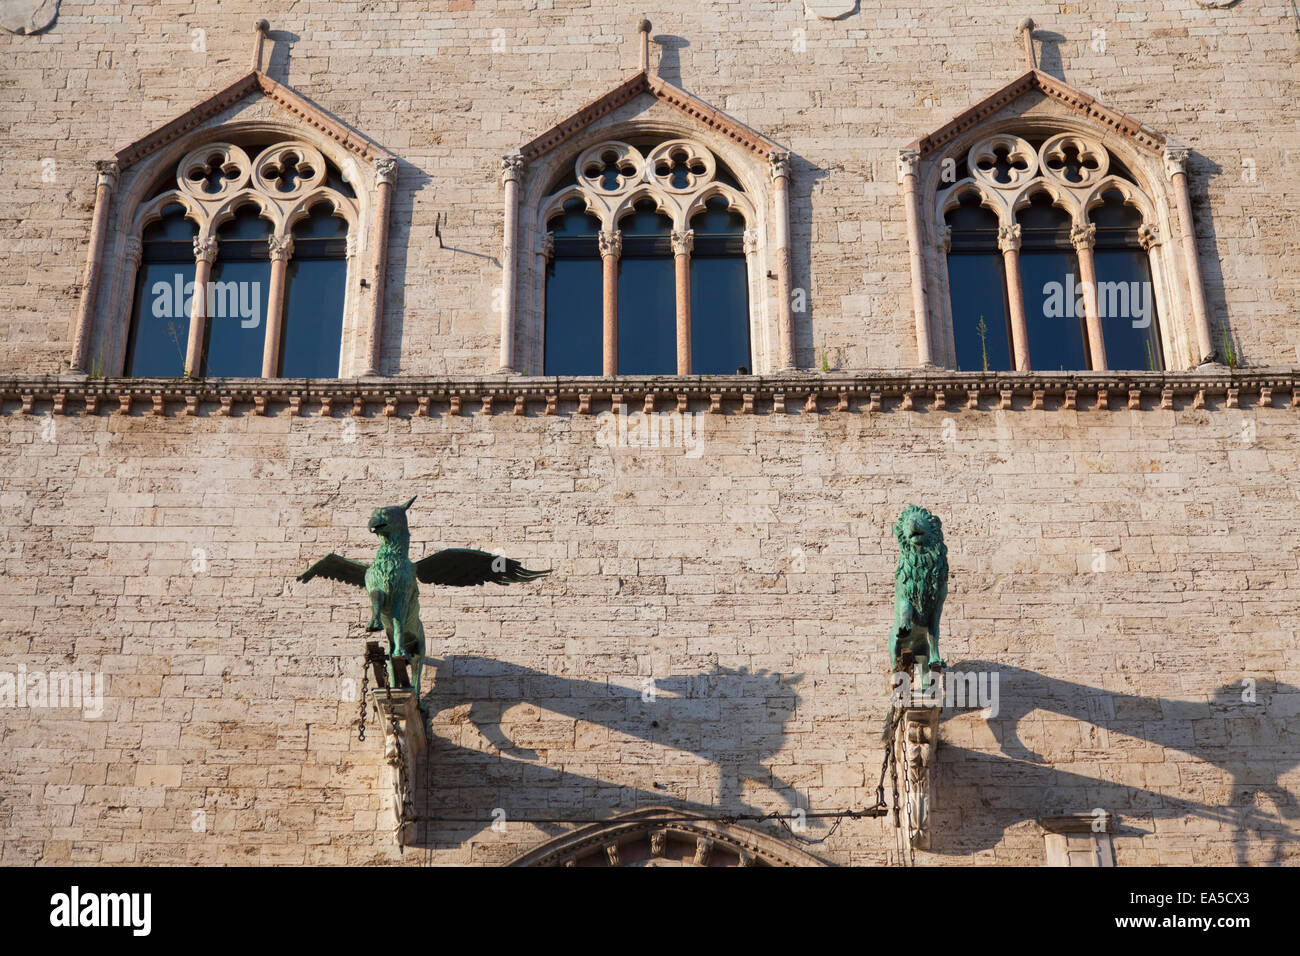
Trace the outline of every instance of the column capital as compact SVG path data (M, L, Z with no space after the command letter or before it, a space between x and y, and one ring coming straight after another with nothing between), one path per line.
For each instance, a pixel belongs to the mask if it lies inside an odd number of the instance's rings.
M622 242L621 230L613 230L601 230L598 234L598 245L601 258L621 258Z
M554 259L555 243L554 234L548 231L542 235L538 252L544 259L548 263Z
M773 181L789 177L791 170L791 154L785 150L773 150L769 155L769 171Z
M1158 224L1150 223L1143 223L1138 230L1138 240L1143 249L1149 251L1152 247L1160 245L1162 241Z
M195 237L193 240L193 248L196 261L201 261L211 264L217 258L219 243L215 237L211 237L205 240Z
M389 157L379 159L375 162L376 178L378 184L392 185L396 181L398 169L398 164L396 159Z
M938 227L935 239L935 248L946 254L951 250L951 245L952 227L945 223Z
M355 231L350 229L346 236L345 245L345 259L350 261L355 258L359 250L359 238Z
M117 162L112 160L99 160L94 163L97 175L97 186L107 186L110 192L115 189L119 176L119 166Z
M675 256L684 255L689 255L693 249L693 240L694 234L693 230L673 230L670 237L672 249Z
M920 151L912 147L907 147L899 150L897 156L898 183L902 184L907 176L917 177L919 169Z
M1070 240L1073 247L1077 250L1090 249L1095 246L1096 232L1096 226L1092 223L1081 224L1076 223L1071 226Z
M272 262L281 261L287 261L293 255L294 241L292 236L273 236L268 239L269 257Z
M757 229L751 227L746 229L743 234L743 250L745 255L749 256L757 253L759 241L759 237Z
M523 164L523 157L518 151L502 156L500 162L500 178L503 183L516 182L520 175Z
M1184 146L1167 144L1163 154L1165 171L1167 176L1172 179L1175 175L1186 173L1186 164L1191 150Z
M998 232L998 243L1000 251L1004 253L1019 250L1021 243L1021 224L1016 224L1000 226Z
M125 240L123 248L123 256L127 263L133 268L138 268L142 260L142 243L141 239L134 237L130 237Z

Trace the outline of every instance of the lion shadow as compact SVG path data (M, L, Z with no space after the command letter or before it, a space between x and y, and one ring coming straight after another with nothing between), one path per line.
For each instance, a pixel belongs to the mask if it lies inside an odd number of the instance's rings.
M1091 759L1109 747L1109 733L1115 733L1192 758L1176 764L1193 768L1201 760L1229 776L1229 795L1225 805L1216 807L1159 792L1122 787L1115 795L1130 798L1139 807L1153 801L1168 812L1184 812L1229 822L1238 834L1236 860L1245 863L1246 835L1253 830L1268 839L1274 859L1297 836L1282 821L1300 819L1296 797L1280 780L1300 763L1296 734L1300 726L1300 688L1263 679L1254 684L1252 701L1241 682L1222 684L1205 700L1175 700L1101 689L1003 664L976 660L954 665L953 671L999 674L998 713L986 722L1001 752L999 773L1019 780L1034 776L1034 766L1047 776L1035 783L1059 792L1067 783L1054 783L1045 758L1027 746L1020 736L1020 722L1036 709L1092 725L1102 734L1089 749ZM1093 790L1118 786L1081 777L1077 783ZM945 721L963 712L946 707L942 715ZM1275 809L1270 813L1262 807L1267 803ZM1100 799L1092 806L1107 806Z

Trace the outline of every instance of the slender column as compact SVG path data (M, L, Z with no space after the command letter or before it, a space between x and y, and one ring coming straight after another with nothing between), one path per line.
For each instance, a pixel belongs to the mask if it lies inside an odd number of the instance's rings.
M674 230L671 234L671 241L675 264L677 375L691 375L691 324L690 255L693 248L693 230L678 231Z
M502 261L503 270L501 335L498 373L512 373L516 372L515 343L515 324L517 269L515 250L518 225L518 182L523 163L522 156L515 152L501 158L501 176L504 187L505 207Z
M1021 227L1018 223L999 227L998 243L1004 259L1015 368L1019 371L1030 371L1030 363L1027 324L1018 255L1021 242Z
M601 230L598 236L599 250L602 258L603 274L603 374L607 376L618 375L618 266L621 253L621 233L618 229L610 230Z
M1167 145L1164 154L1165 170L1171 181L1175 194L1178 211L1180 235L1191 298L1191 303L1197 343L1200 354L1199 364L1212 360L1216 353L1209 321L1209 315L1196 246L1196 240L1186 173L1186 161L1190 151L1184 146Z
M292 236L274 236L269 239L271 267L262 371L262 378L272 378L279 374L279 362L283 320L285 279L288 260L292 257L294 243Z
M260 72L262 68L263 50L263 43L269 29L269 22L264 19L258 19L254 24L255 35L254 40L252 62L252 70Z
M934 246L934 263L935 273L938 278L940 300L938 307L941 323L938 338L938 364L954 368L956 364L951 296L947 264L947 257L951 247L952 227L945 223L938 225Z
M795 366L795 334L791 298L791 286L789 200L790 153L776 149L769 156L769 168L774 184L777 295L778 299L778 323L780 331L779 364L782 370L792 370Z
M651 22L647 19L643 19L638 23L639 37L639 70L644 73L649 73L649 35L652 28Z
M386 258L392 189L397 177L397 161L392 158L382 158L375 162L377 187L375 217L373 231L372 279L373 287L371 309L368 326L367 358L363 375L374 376L379 374L386 271Z
M934 365L932 338L928 315L928 299L924 273L920 199L917 185L919 161L919 150L912 148L899 150L898 159L899 180L903 187L909 246L914 318L917 338L918 360L921 367Z
M1078 257L1081 283L1085 306L1085 318L1087 327L1092 371L1107 369L1103 332L1099 312L1098 291L1093 250L1095 243L1096 226L1090 223L1082 225L1076 223L1072 226L1070 239Z
M134 296L142 254L143 244L141 238L131 237L124 240L122 256L123 270L122 277L125 294L119 297L121 301L111 327L122 330L121 334L125 337L121 346L122 358L124 363L126 345L129 340L130 326L133 318ZM105 374L107 369L103 367L103 363L90 360L92 365L99 364L99 368L88 369L91 373ZM122 373L127 375L127 370L123 368Z
M762 354L766 357L770 357L770 344L767 327L756 327L755 318L757 305L760 301L761 282L758 255L758 231L753 228L747 228L743 235L743 249L746 261L747 288L749 295L749 310L751 333L751 352L749 370L756 375L759 371L755 357L758 353L760 340L762 343Z
M542 300L541 310L542 318L540 333L540 359L543 369L545 364L546 333L545 308L545 293L548 268L554 256L554 234L548 231L543 234L537 250L537 264L538 274L541 278Z
M111 194L118 180L118 164L112 161L96 161L97 174L95 202L91 230L91 238L83 277L82 294L73 335L73 350L70 363L72 372L86 372L96 296L102 270L102 263Z
M214 237L202 240L195 236L193 245L196 261L194 284L185 367L185 376L190 377L197 377L201 367L206 318L207 289L212 265L218 254L218 240Z
M1156 321L1158 316L1169 315L1167 281L1165 264L1162 258L1162 240L1159 225L1144 223L1139 227L1138 234L1139 243L1148 256L1150 273L1152 278L1153 295L1147 306L1154 311L1150 316L1150 321ZM1161 336L1166 368L1173 368L1175 363L1171 360L1175 354L1172 341L1169 336Z

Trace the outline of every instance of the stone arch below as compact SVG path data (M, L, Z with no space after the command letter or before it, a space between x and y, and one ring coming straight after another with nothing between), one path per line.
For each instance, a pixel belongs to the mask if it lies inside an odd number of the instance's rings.
M592 866L596 867L685 866L727 867L732 866L780 867L803 866L819 867L828 865L808 852L751 827L711 820L700 814L666 805L623 812L608 820L588 824L527 851L510 861L507 866Z

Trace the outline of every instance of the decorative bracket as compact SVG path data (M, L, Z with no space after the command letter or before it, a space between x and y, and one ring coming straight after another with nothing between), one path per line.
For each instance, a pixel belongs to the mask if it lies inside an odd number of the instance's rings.
M374 667L377 685L370 693L372 709L382 724L385 742L384 757L390 786L393 829L400 849L413 842L415 829L414 810L416 786L420 764L426 758L427 738L416 692L410 686L389 688L383 667ZM405 674L405 666L395 666L400 685ZM395 658L394 664L405 663L403 659Z
M918 849L930 849L931 770L938 741L940 706L905 706L895 728L893 743L895 760L904 778L905 806L907 837L911 847Z

